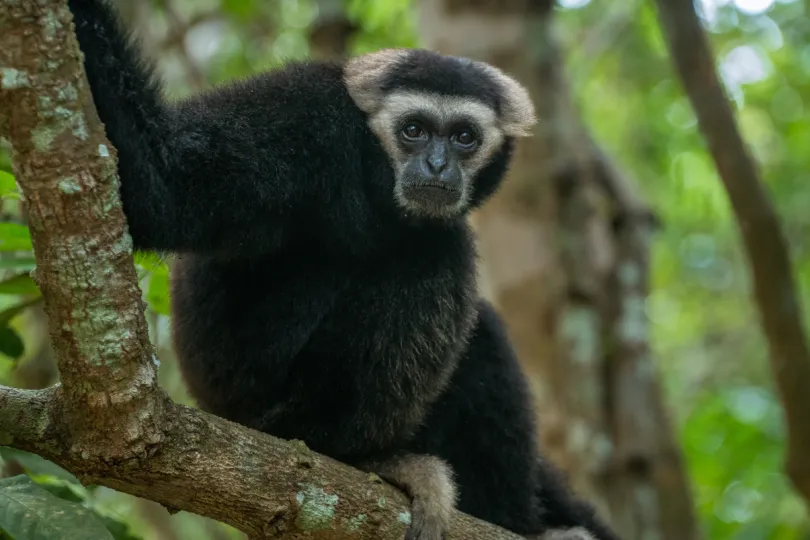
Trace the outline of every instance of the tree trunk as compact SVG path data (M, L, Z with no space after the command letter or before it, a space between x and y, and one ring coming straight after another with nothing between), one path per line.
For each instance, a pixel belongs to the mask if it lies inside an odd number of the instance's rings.
M485 293L498 307L536 392L543 445L550 459L566 471L576 491L593 503L624 538L698 539L699 535L681 456L668 423L650 352L643 304L647 291L649 235L654 223L653 215L593 142L571 98L560 50L552 32L552 1L419 0L419 14L423 43L434 50L485 60L516 76L531 91L540 121L533 138L520 142L509 178L497 196L474 216L482 259L482 282Z

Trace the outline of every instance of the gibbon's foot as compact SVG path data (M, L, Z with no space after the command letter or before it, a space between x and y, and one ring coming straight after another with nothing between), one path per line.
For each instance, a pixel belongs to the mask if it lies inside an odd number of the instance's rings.
M598 540L588 531L580 526L575 528L563 529L556 529L550 530L540 535L538 535L527 537L528 540Z
M404 540L444 540L449 527L456 500L456 490L450 466L441 459L428 455L410 454L393 458L387 461L366 467L405 492L412 498L410 524Z
M418 497L414 497L412 502L411 517L411 524L406 533L405 540L445 540L446 536L446 532L449 527L449 519L446 519L435 511L435 507L430 501Z

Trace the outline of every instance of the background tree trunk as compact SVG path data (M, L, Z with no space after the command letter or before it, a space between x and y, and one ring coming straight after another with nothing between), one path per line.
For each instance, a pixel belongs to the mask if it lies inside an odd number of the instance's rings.
M420 0L419 25L424 45L441 52L482 59L511 73L530 89L540 121L533 138L520 143L510 176L500 193L474 216L482 259L482 285L505 319L519 355L533 383L541 419L541 439L550 458L567 472L576 490L594 503L624 538L690 539L699 537L686 474L666 416L649 349L644 303L647 290L649 236L655 220L622 175L612 168L583 125L568 88L561 54L552 31L552 1L520 2L492 2L469 0Z

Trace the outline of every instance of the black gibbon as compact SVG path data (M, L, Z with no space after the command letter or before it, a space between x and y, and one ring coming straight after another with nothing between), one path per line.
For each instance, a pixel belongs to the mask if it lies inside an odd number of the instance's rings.
M174 344L186 383L201 409L275 436L305 441L312 449L379 475L405 490L413 500L409 539L440 540L455 508L532 538L613 540L615 536L596 518L591 507L570 494L555 470L540 458L530 392L495 310L477 295L474 239L465 216L495 192L505 173L516 138L528 135L536 119L527 91L512 78L488 64L422 50L388 49L338 62L297 62L172 103L163 99L160 79L118 22L116 13L103 0L69 0L93 98L107 135L117 149L122 201L135 249L177 253L172 279Z

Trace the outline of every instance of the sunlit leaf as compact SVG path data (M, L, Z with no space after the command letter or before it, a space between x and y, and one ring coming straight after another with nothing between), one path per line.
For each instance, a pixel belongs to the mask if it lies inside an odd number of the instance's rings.
M58 498L24 475L8 478L0 479L0 528L17 540L114 540L113 536L93 512L81 505Z
M164 265L152 272L149 281L149 285L147 293L147 301L151 309L162 315L170 315L170 304L169 275L167 267Z
M153 311L162 315L170 315L169 276L169 268L167 263L161 257L154 253L148 252L136 252L135 257L135 262L141 270L142 278L148 278L148 284L145 290L145 299Z
M0 252L33 250L29 231L27 226L15 223L0 223Z
M222 9L227 13L242 19L249 17L255 12L255 0L222 0Z
M19 198L19 189L13 175L9 172L0 170L0 198L12 198L14 199Z

